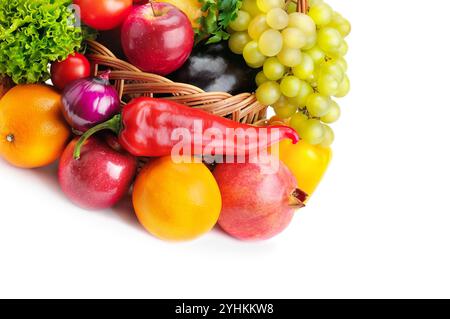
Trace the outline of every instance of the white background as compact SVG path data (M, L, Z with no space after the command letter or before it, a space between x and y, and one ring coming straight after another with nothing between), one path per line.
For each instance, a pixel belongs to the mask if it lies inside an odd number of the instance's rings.
M450 61L449 56L450 2L442 0L400 0L390 1L356 0L329 0L333 7L350 19L353 25L348 58L353 89L350 96L341 102L344 111L342 119L336 126L337 140L334 145L335 157L325 179L307 207L298 213L288 230L274 240L258 243L244 243L229 238L217 230L193 242L178 244L161 242L144 232L137 223L126 200L118 209L104 212L86 212L70 204L59 190L54 167L31 171L15 169L0 160L0 297L62 297L233 298L368 297L450 297L450 267L449 140L448 119L450 115Z

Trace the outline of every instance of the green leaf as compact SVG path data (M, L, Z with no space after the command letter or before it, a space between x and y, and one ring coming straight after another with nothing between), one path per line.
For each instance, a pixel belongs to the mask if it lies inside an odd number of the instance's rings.
M0 0L0 75L6 75L11 77L15 83L33 83L45 81L49 78L48 64L54 61L65 59L70 54L81 49L84 36L93 37L92 31L75 25L75 16L73 10L69 10L72 0Z
M230 35L226 31L227 28L232 21L236 19L238 12L242 5L242 0L198 0L203 4L202 9L203 12L207 13L205 17L200 18L201 26L201 30L196 30L196 43L198 43L206 38L210 39L205 43L216 43L228 39Z

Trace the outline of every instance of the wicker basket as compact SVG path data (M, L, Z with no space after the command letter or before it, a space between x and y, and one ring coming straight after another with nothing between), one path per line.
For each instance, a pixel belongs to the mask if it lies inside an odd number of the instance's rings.
M88 47L88 52L87 56L95 68L95 74L100 69L108 68L112 70L110 79L113 80L123 103L125 103L131 99L138 96L163 96L168 99L193 107L199 108L211 113L237 121L244 123L253 124L266 118L267 106L258 102L254 93L244 93L233 96L224 92L206 92L195 86L183 83L177 83L158 75L143 72L129 63L119 59L107 48L95 41L87 41ZM307 12L307 0L298 0L297 5L298 12Z

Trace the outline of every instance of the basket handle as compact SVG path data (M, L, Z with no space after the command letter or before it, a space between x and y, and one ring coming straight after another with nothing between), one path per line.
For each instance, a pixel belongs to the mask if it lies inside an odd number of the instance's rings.
M297 0L297 11L301 13L305 13L306 15L308 8L308 1L306 0Z

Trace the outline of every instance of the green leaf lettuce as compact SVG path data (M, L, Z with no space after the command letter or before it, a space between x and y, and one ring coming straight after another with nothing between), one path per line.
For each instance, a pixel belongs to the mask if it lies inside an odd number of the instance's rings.
M65 59L68 55L81 48L83 37L82 27L77 26L75 14L71 7L72 0L0 0L0 76L10 76L15 83L34 83L44 81L49 78L48 63Z

